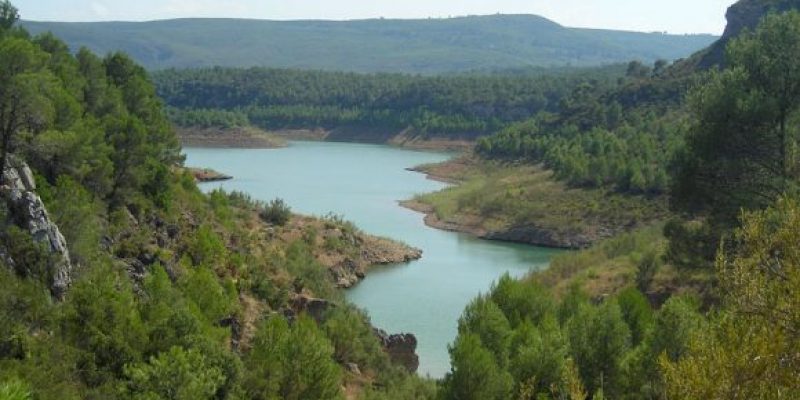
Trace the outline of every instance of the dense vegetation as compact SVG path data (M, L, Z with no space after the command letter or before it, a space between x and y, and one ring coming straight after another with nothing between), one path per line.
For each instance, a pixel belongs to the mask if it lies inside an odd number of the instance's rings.
M651 68L632 61L627 68L626 78L621 85L610 89L602 86L585 84L577 87L561 101L557 113L542 113L529 120L515 124L491 136L479 140L475 151L486 158L540 163L555 171L557 177L575 186L592 187L610 187L623 192L638 193L663 193L668 187L668 167L675 153L683 144L685 114L681 108L681 100L694 79L684 77L676 78L670 72L668 64L660 61Z
M519 281L505 276L464 310L451 351L452 369L438 385L391 364L364 314L346 303L312 255L313 230L288 244L268 239L293 217L284 202L258 203L241 194L201 194L190 176L182 172L179 147L146 72L120 52L101 58L84 49L74 55L53 35L32 36L13 25L18 17L10 3L0 1L0 166L26 160L36 175L37 191L66 238L75 268L72 285L62 298L51 293L53 259L16 221L14 209L0 205L0 313L0 398L338 399L350 388L366 399L613 399L720 398L793 399L800 393L800 220L798 138L800 111L800 12L769 15L758 29L730 42L725 69L689 78L660 62L652 68L633 62L620 86L597 82L527 80L530 91L516 91L517 78L369 76L271 70L201 70L163 73L164 90L184 102L174 115L201 125L256 123L260 111L269 125L300 126L341 103L350 108L330 110L335 119L352 112L354 121L413 126L415 112L429 112L448 123L416 126L452 126L453 117L482 119L478 105L491 105L490 115L505 124L507 108L540 97L548 100L530 118L480 142L477 152L484 157L516 162L531 176L511 176L489 170L474 187L454 188L461 207L506 211L518 220L541 210L515 208L552 195L568 207L569 192L530 194L543 180L557 186L536 164L543 164L594 205L583 213L626 205L657 206L629 193L667 193L675 219L613 238L590 249L557 257L550 269ZM292 305L313 295L339 303L322 315L309 316ZM258 88L267 81L287 104L272 100ZM604 194L624 199L600 206ZM257 91L262 102L239 104L252 97ZM353 228L334 218L325 223ZM297 89L317 89L315 97ZM421 99L433 106L420 110ZM281 86L279 79L297 79Z
M700 399L737 398L792 399L800 393L798 292L800 287L797 243L800 224L797 191L796 124L800 109L798 46L800 42L800 13L794 12L767 16L758 29L730 42L726 70L711 73L689 96L686 144L672 154L672 203L679 217L665 227L666 238L653 238L651 230L619 237L583 252L555 259L549 271L535 274L522 282L503 277L489 293L476 299L465 311L459 323L459 336L450 349L453 370L443 381L444 399L498 399L673 398ZM687 295L675 295L675 287L665 293L671 296L664 303L654 286L667 284L691 292L685 281L706 274L705 289ZM594 281L619 281L603 291L591 290ZM509 133L485 141L483 151L491 150L490 144L513 138ZM664 270L669 268L672 278L665 279Z
M728 69L711 75L708 84L693 92L688 101L693 117L685 149L676 156L676 176L672 188L674 209L700 220L685 224L673 223L667 232L672 239L671 254L676 261L688 266L703 266L711 263L717 250L716 243L736 226L742 210L760 210L772 205L780 195L798 193L797 119L800 114L800 69L796 57L800 52L800 23L795 13L785 18L767 17L762 28L753 34L734 39L728 49Z
M316 242L311 231L289 244L263 237L266 227L258 216L260 211L276 233L291 215L288 207L279 200L265 206L239 194L201 194L189 173L182 173L180 148L145 71L121 52L99 58L84 48L73 56L65 44L50 34L33 37L14 25L18 15L9 2L0 2L0 130L5 173L25 160L34 171L37 189L51 217L64 234L73 268L71 288L55 297L51 293L54 266L50 246L19 225L20 211L9 206L15 192L3 185L0 199L0 399L277 399L343 399L343 386L356 382L354 391L368 398L428 398L435 387L389 362L365 315L345 303L326 271L314 259L311 246ZM321 295L339 304L313 319L295 306L296 300ZM364 374L357 377L345 369L346 364L356 364ZM325 222L349 230L340 220ZM6 173L3 184L13 179Z
M254 68L245 70L219 68L163 71L153 75L159 92L170 107L170 114L175 122L183 126L209 126L230 127L247 122L264 129L360 127L397 133L410 127L416 135L474 136L494 132L512 122L526 119L540 112L557 110L561 99L579 82L591 80L595 86L604 88L615 83L622 73L620 65L597 69L570 69L565 72L535 71L499 75L463 75L440 77L427 77L393 74L368 75L349 73Z
M638 59L648 62L686 57L711 43L715 38L710 35L677 35L566 28L541 17L529 15L495 15L440 19L413 20L309 21L277 21L210 19L186 19L137 23L125 22L77 23L27 22L23 25L35 33L52 31L74 48L85 46L100 54L121 49L150 69L210 67L214 66L237 67L269 66L279 68L295 68L363 72L441 73L540 66L594 66Z

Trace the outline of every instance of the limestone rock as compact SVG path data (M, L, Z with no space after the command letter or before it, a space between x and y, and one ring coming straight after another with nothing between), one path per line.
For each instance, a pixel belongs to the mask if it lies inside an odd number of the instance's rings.
M356 376L361 376L362 374L358 365L354 363L347 363L345 366L347 370L347 371Z
M51 292L57 298L63 298L71 282L72 266L66 241L59 228L51 219L42 200L35 192L35 182L30 169L24 162L12 157L3 175L3 184L0 188L0 194L6 202L12 219L19 227L29 232L34 242L42 244L53 256ZM13 260L7 259L7 263L13 264ZM6 254L3 258L9 258Z
M360 281L365 275L363 269L355 261L350 258L347 258L340 263L332 267L330 270L334 281L339 288L350 288Z
M351 237L351 245L359 249L359 254L354 258L348 257L329 268L334 281L339 288L350 288L365 278L367 270L373 266L405 263L422 258L422 250L389 239L360 234Z

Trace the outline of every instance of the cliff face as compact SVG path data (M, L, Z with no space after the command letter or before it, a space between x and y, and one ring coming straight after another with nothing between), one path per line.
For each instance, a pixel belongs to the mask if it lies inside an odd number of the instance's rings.
M42 246L52 257L50 268L51 274L51 291L54 297L59 299L63 297L71 282L72 267L66 241L59 228L51 219L41 199L35 192L36 187L33 175L28 165L18 159L12 159L8 167L3 174L3 183L0 187L0 196L6 203L9 214L9 220L30 234L34 242ZM16 264L11 256L7 252L2 243L0 243L0 256L9 267L16 268Z
M417 343L416 337L412 334L388 334L382 330L377 329L373 331L380 341L384 350L388 354L390 359L394 363L402 366L411 373L415 373L419 366L419 358L416 353Z
M707 69L716 66L724 65L725 51L727 44L746 30L751 30L758 26L763 17L771 12L784 12L795 9L800 11L800 0L741 0L729 7L726 14L727 24L723 36L708 49L699 54L699 60L697 66L702 69Z

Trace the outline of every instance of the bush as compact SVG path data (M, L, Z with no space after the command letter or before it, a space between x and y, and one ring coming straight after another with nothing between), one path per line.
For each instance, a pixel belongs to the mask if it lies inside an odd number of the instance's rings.
M341 364L354 363L358 365L362 371L368 370L377 371L385 370L388 365L388 360L372 330L368 317L358 310L350 307L337 307L328 315L323 327L326 335L334 347L334 358Z
M48 286L51 284L52 278L50 270L54 261L53 257L46 248L44 244L35 242L30 234L26 231L13 225L6 228L6 231L0 234L0 238L6 243L8 256L15 261L15 269L17 274L22 277L32 278Z
M19 381L14 380L0 384L0 399L7 400L28 400L32 398L31 393L28 387L25 383Z
M281 198L277 198L266 204L259 214L262 220L273 225L284 226L289 220L291 216L291 209Z
M227 250L223 241L210 225L203 225L194 232L194 236L189 242L187 251L191 258L194 265L203 265L215 268L225 264L225 262L228 257Z
M244 386L249 399L274 399L281 398L289 400L312 399L341 399L341 373L334 359L334 348L319 329L314 321L304 315L291 325L282 317L269 318L261 324L252 342L252 348L245 358L246 368Z
M451 359L452 369L443 380L443 399L477 400L492 400L509 399L512 391L513 380L512 376L497 365L491 350L485 348L482 344L480 337L472 333L465 333L458 336L454 344L449 349Z
M539 324L545 316L554 312L555 308L552 296L548 290L541 285L535 282L523 282L512 278L506 273L494 286L491 293L491 299L503 312L513 327L515 327L526 320L528 320L534 324Z
M651 249L646 252L638 263L637 268L637 272L635 278L637 287L642 293L646 293L656 274L661 266L662 260L655 249Z
M205 357L200 352L193 350L188 350L175 346L168 351L150 358L149 362L143 363L130 364L125 366L125 374L129 379L129 391L133 399L151 399L156 398L182 400L210 398L224 381L222 371L215 367L207 365Z
M507 319L500 308L489 297L479 296L468 305L459 320L458 327L459 336L469 333L474 334L480 339L482 345L494 355L497 365L502 368L507 367L510 347L513 332Z
M633 287L629 287L618 294L617 299L622 315L630 330L631 335L632 345L635 346L642 342L653 324L653 312L647 299L640 291Z
M624 320L622 312L618 304L613 301L608 301L599 306L585 305L579 308L578 313L567 323L566 330L570 349L583 382L591 393L602 387L613 398L619 398L619 382L621 378L621 362L626 352L630 349L631 337L630 329Z

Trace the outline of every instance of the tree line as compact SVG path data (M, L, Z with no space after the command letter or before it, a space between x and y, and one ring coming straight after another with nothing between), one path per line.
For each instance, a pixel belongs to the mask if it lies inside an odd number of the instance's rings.
M539 112L556 110L563 95L578 82L590 80L599 85L613 85L619 75L619 65L595 70L570 70L562 73L535 71L512 74L478 75L471 74L429 77L395 74L367 74L258 68L245 69L215 68L161 71L153 75L160 94L170 108L174 121L183 126L217 124L226 128L230 123L220 115L246 116L249 122L264 129L307 128L333 128L345 126L363 126L394 130L413 129L418 135L473 136L491 133L515 121L524 120Z

